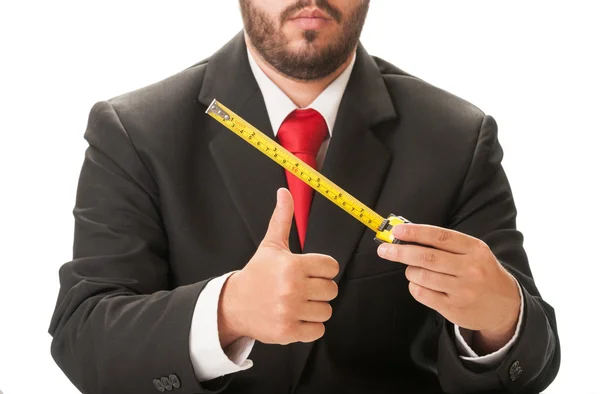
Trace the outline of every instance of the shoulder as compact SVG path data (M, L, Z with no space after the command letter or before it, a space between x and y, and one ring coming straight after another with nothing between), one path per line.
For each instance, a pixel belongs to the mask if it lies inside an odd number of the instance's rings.
M197 108L197 97L203 81L208 59L206 59L173 75L152 84L118 96L108 100L127 129L140 125L159 125L173 119L176 115L183 118L196 111L190 111Z
M458 131L468 129L478 132L486 114L479 108L473 104L441 88L435 86L419 78L404 71L391 63L377 57L372 57L378 66L393 102L402 118L411 118L417 120L427 120L427 124L434 124L445 125L444 129L450 129Z
M169 155L186 144L201 111L197 98L203 82L208 60L204 60L173 75L152 84L120 95L105 101L97 102L90 112L85 138L92 144L102 146L113 144L117 141L128 140L141 155L145 152L150 158L142 158L148 160Z

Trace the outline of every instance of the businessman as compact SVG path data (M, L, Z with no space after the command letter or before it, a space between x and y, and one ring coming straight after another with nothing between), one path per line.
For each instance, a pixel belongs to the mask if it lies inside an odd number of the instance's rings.
M369 54L358 40L369 8L369 0L239 0L245 29L210 58L155 84L94 105L85 134L88 144L77 190L73 260L60 267L60 292L49 330L53 337L51 352L58 365L78 389L85 393L125 394L163 392L214 393L539 393L553 381L559 369L560 349L554 312L537 291L523 246L523 236L515 227L516 209L504 170L495 121L476 107ZM407 243L377 245L370 230L205 114L214 97L383 216L398 213L415 223L393 227L393 236Z

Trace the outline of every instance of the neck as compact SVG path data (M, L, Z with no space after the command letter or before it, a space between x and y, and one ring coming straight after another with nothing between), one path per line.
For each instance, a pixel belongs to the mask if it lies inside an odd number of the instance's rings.
M298 108L304 108L311 104L327 87L333 81L348 67L352 60L353 52L340 67L336 71L324 78L317 81L300 81L292 79L282 74L262 58L246 36L246 45L260 68L292 101Z

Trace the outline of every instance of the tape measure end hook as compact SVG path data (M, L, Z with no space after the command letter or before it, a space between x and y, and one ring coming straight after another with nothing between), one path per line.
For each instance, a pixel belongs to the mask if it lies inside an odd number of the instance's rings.
M210 115L215 115L225 121L231 120L231 116L215 98L212 101L205 112L206 113Z

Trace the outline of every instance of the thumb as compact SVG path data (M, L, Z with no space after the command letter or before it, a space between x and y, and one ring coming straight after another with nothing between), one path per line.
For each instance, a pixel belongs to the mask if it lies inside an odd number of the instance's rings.
M264 238L264 240L282 247L289 249L289 237L294 211L294 203L291 194L287 188L280 188L277 192L277 204L271 218L267 232Z

